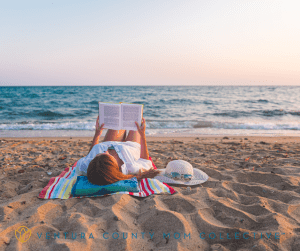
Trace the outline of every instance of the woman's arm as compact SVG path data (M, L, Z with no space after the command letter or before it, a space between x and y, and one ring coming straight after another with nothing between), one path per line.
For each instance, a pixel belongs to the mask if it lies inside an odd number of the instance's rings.
M89 151L90 152L93 147L94 146L99 143L99 140L101 135L104 128L104 122L100 127L99 124L99 116L98 116L96 121L96 125L95 134L90 148Z
M140 128L137 122L135 122L135 123L137 127L139 133L141 137L141 149L140 158L142 158L148 160L149 160L149 155L147 145L145 133L146 127L145 119L143 117L142 121L141 126Z
M149 178L153 178L159 174L160 172L159 170L155 169L152 169L142 172L140 169L139 174L133 175L133 176L137 178L138 181L142 180L140 179Z

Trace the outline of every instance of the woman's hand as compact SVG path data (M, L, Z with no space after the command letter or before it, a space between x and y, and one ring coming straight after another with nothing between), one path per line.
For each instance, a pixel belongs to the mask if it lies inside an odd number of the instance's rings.
M144 118L142 118L141 126L139 126L139 125L136 121L135 123L138 131L141 137L145 137L146 123Z
M95 131L95 135L100 136L102 134L104 127L104 123L101 124L101 126L99 126L99 117L98 115L96 122Z
M152 169L143 172L142 173L140 169L139 174L135 175L138 180L140 180L146 178L153 178L159 174L160 172L159 170L155 169L154 169L150 168Z

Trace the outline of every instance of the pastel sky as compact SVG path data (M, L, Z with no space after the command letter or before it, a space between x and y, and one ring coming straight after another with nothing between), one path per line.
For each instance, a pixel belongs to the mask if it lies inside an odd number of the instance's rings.
M0 85L153 85L300 85L300 0L294 0L142 0L86 0L10 0L0 2Z

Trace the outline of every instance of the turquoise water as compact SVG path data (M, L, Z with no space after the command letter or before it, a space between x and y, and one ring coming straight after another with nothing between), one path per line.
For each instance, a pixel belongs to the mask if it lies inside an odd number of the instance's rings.
M300 87L249 87L241 86L237 87L199 86L189 86L185 87L175 86L129 86L125 87L115 86L79 86L67 87L63 86L55 87L45 86L47 87L0 87L0 137L13 136L88 136L93 133L95 122L98 112L98 102L126 102L144 104L144 116L147 122L147 135L191 134L204 135L210 134L215 135L231 134L236 135L300 135Z

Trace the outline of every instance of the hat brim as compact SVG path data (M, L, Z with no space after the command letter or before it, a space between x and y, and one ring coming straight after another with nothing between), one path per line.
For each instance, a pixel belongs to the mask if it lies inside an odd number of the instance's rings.
M159 175L154 178L162 182L170 184L176 184L191 185L195 185L203 183L207 181L209 177L206 173L198 169L194 168L193 169L194 175L190 181L176 180L170 178L166 176L165 175L165 171L166 169L161 170L159 169L161 171Z

